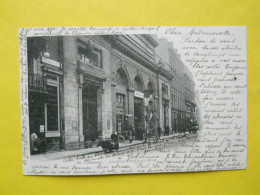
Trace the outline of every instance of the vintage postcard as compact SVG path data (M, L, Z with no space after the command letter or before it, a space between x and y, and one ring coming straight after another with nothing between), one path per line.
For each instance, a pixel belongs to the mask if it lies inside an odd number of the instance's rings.
M19 30L21 109L23 174L28 175L92 175L172 172L213 171L219 170L242 169L247 168L247 67L246 28L233 26L211 27L185 27L146 26L142 27L78 27L24 28Z

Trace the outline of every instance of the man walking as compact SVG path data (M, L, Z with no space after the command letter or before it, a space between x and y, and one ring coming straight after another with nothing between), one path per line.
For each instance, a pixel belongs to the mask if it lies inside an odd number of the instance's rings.
M132 143L134 135L134 133L133 124L131 124L129 131L129 139L130 143Z
M158 135L159 140L160 139L161 133L162 130L160 126L159 125L157 129Z

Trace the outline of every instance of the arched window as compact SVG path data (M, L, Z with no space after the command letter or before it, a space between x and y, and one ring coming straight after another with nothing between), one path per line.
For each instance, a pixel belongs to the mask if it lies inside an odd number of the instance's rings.
M136 76L134 80L134 85L133 86L136 91L144 92L143 91L143 86L142 81L139 76Z
M147 86L146 92L145 90L147 96L154 95L155 91L155 89L153 83L150 81Z
M115 80L117 85L127 87L128 85L127 76L123 69L119 68L116 73L115 78Z

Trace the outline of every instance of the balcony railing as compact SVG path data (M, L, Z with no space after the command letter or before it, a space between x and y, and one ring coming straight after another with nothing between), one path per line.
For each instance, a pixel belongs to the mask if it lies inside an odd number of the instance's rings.
M29 90L32 91L42 92L46 92L46 77L38 74L29 74L28 76Z

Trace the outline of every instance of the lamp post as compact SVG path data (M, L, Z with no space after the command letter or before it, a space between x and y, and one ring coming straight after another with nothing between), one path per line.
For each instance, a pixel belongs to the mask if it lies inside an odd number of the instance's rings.
M48 58L50 58L49 48L50 46L51 37L45 37L45 50L43 54L43 57Z

